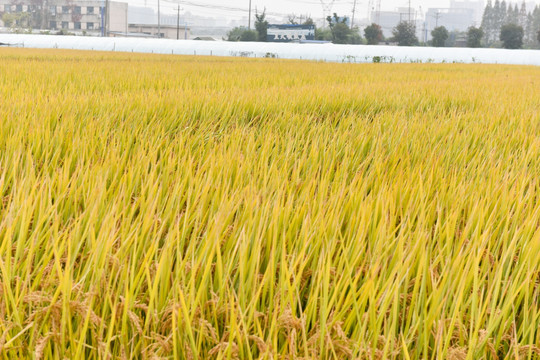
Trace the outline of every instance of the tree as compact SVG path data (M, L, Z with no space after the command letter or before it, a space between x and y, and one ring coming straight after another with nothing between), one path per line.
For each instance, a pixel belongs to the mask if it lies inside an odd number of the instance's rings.
M294 25L299 25L299 22L297 20L297 16L295 14L292 14L288 15L288 20L289 24Z
M350 34L348 37L348 43L351 44L358 45L363 43L363 41L359 28L355 26L350 30Z
M443 26L439 26L432 30L431 34L433 38L432 42L434 47L444 47L445 43L449 36L449 33L447 29Z
M303 25L315 26L315 23L311 17L309 17L305 20L307 21L304 21Z
M467 47L473 48L477 48L481 47L481 40L484 35L484 32L482 28L477 28L473 26L472 26L468 28L467 35Z
M540 29L537 34L537 39L540 44Z
M348 38L350 34L350 29L348 25L340 22L340 23L335 24L331 29L333 34L333 43L338 44L347 44L348 42Z
M540 8L537 4L531 14L532 19L531 20L531 31L533 34L533 38L535 38L540 30Z
M368 45L376 45L384 39L381 27L377 24L373 23L371 25L367 26L364 30L364 34L367 41Z
M28 12L20 12L16 13L4 13L2 16L2 20L5 26L11 28L11 31L18 33L27 31L31 31L31 20Z
M482 19L481 27L485 32L486 37L486 41L489 45L494 39L494 11L491 0L488 0L487 4L484 10L484 13Z
M519 12L519 25L523 27L524 29L527 27L528 23L528 18L527 9L525 1L523 1Z
M257 36L259 42L260 41L266 42L267 40L267 32L269 24L269 23L266 19L265 9L262 14L255 14L256 19L255 24L255 28L257 32Z
M240 41L253 42L258 40L258 34L256 31L252 30L246 30L241 34Z
M507 6L505 0L500 1L496 0L493 7L493 41L496 41L499 34L503 25L507 24Z
M514 9L510 4L507 11L507 15L504 23L503 24L505 25L510 23L515 24L519 24L519 10L516 3Z
M524 30L521 26L514 24L506 24L501 28L500 39L503 43L503 47L507 49L520 49L523 45Z
M362 44L362 39L358 28L356 27L352 29L347 25L348 17L339 17L335 12L332 17L328 16L327 19L332 37L332 42L336 44ZM324 35L324 31L322 34Z
M495 0L493 7L493 29L495 32L499 32L502 25L501 20L501 5L499 0Z
M533 14L528 12L527 16L526 25L524 29L525 29L525 39L527 43L534 43L535 39L535 34L533 22L534 22Z
M508 7L505 0L502 0L500 4L498 19L500 27L508 22L507 21L507 20L509 12L511 13L512 9L510 3Z
M303 16L299 17L298 16L294 14L290 14L289 16L288 14L288 23L292 25L311 25L315 26L315 23L312 18L308 16L305 21L302 22Z
M326 19L329 25L330 29L332 33L332 38L333 43L338 44L344 44L348 43L347 38L349 36L350 32L349 26L346 24L347 18L345 17L341 18L334 12L333 17L329 16Z
M413 46L418 44L418 39L416 35L416 27L414 23L405 21L401 21L392 31L393 35L393 41L397 42L399 46Z
M315 30L315 39L321 41L331 41L333 40L333 36L332 31L328 28L318 28L318 26Z
M43 0L29 0L30 4L28 8L28 11L32 28L39 29L39 28L43 29L47 27L46 21L46 17L45 15L47 11Z
M250 30L244 27L235 27L227 33L227 41L257 41L258 37L258 33L256 31Z
M243 33L247 31L248 30L244 27L235 27L227 33L227 41L240 41L241 38Z

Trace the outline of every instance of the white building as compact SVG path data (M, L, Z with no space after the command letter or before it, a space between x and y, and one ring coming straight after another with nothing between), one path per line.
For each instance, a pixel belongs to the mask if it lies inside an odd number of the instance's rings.
M110 1L108 15L104 6L105 2L98 0L83 0L79 1L63 0L50 0L41 2L33 0L21 0L15 3L11 0L0 0L0 27L27 28L54 31L64 30L75 33L85 33L97 35L103 34L105 27L109 32L118 31L127 31L127 15L128 7L127 3ZM10 24L6 24L2 19L11 18ZM7 14L12 16L3 16Z
M461 8L429 8L426 15L426 28L429 34L435 27L444 26L449 31L466 31L471 26L475 24L475 13L473 9Z
M467 9L473 11L473 18L474 24L470 24L476 26L480 26L485 7L485 3L484 0L450 0L450 9Z
M388 38L393 36L392 31L401 21L410 21L416 24L417 36L420 38L422 31L422 24L419 18L418 13L414 8L402 7L392 11L382 11L378 12L374 11L371 14L372 22L377 23L381 28L383 32L384 37Z

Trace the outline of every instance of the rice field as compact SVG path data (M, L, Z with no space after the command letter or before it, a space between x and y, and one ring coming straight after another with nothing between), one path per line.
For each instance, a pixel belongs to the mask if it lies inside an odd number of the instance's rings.
M5 359L480 359L540 359L540 68L496 65L418 64L335 64L295 61L16 49L0 49L0 358Z

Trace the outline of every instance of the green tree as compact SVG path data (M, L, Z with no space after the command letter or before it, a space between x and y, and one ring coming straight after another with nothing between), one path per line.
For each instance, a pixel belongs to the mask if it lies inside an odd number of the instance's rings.
M519 10L516 3L515 8L512 8L511 4L508 8L507 12L507 16L504 24L512 23L515 24L519 24Z
M482 19L481 28L485 31L486 41L489 45L494 39L494 12L491 0L488 0L486 7L485 7Z
M240 41L249 42L254 42L258 40L258 38L259 34L256 31L252 30L246 30L241 34Z
M256 19L255 23L255 27L257 34L258 41L266 42L267 40L267 32L269 24L269 23L266 19L265 9L262 14L255 14Z
M477 28L473 26L472 26L468 28L467 35L467 47L473 48L477 48L481 47L481 42L483 35L484 37L484 32L482 28Z
M311 25L315 26L315 23L311 17L307 17L305 21L301 22L301 21L303 17L298 17L298 16L294 14L290 14L289 16L288 14L288 22L293 25L301 25L299 24L306 25Z
M527 18L525 29L525 38L526 42L531 43L535 42L535 33L534 29L533 24L534 19L532 13L528 13Z
M344 23L337 23L331 28L333 36L333 43L338 44L346 44L348 43L348 39L350 32L350 28Z
M321 41L331 41L333 40L333 36L332 31L328 28L316 28L315 31L315 39Z
M537 39L540 44L540 29L537 34Z
M368 45L376 45L382 41L384 39L381 27L377 24L373 23L371 25L367 26L364 30L364 35L367 41Z
M348 44L348 37L350 34L350 27L346 24L347 20L347 17L340 18L335 12L332 17L328 15L327 20L329 26L332 34L332 42L336 44Z
M304 21L303 25L315 26L315 23L311 17L309 17L305 20L307 21Z
M500 39L503 43L503 47L507 49L520 49L523 45L524 30L521 26L514 24L506 24L501 28Z
M508 22L508 16L512 11L511 5L507 6L506 0L502 0L500 4L500 6L498 14L498 21L500 28Z
M436 47L444 47L445 45L446 40L448 40L449 34L448 30L443 26L439 26L432 30L431 34L433 39L432 40L433 46Z
M13 31L19 33L27 31L31 31L31 20L29 12L19 12L17 13L4 13L2 16L2 20L5 26L10 28Z
M363 44L363 40L358 27L355 27L350 30L350 34L348 38L348 43L356 45Z
M416 27L414 23L405 21L402 21L392 30L393 36L392 40L398 43L399 46L414 46L418 44L418 39L416 35Z
M503 6L499 0L495 0L495 2L493 8L493 25L494 39L492 40L496 41L496 39L497 35L501 33L500 32L502 25L505 24L506 16L506 4L503 0ZM504 5L504 10L503 8Z
M527 9L525 1L522 1L522 3L519 12L519 25L523 27L524 29L527 27L528 19Z
M227 33L227 41L240 41L243 33L247 31L248 30L244 27L235 27Z
M540 6L536 5L534 9L531 14L532 19L531 20L531 31L533 34L533 38L537 36L537 32L540 32Z

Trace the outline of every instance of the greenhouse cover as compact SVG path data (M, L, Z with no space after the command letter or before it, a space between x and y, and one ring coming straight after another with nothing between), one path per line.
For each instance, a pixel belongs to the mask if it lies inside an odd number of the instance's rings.
M468 48L403 47L379 45L375 46L363 45L347 45L304 43L282 43L207 41L158 39L150 38L91 37L44 35L0 34L0 43L10 46L30 48L49 48L150 53L185 55L233 56L250 57L268 57L286 59L300 59L331 62L364 63L368 62L427 63L474 63L497 64L533 65L540 66L540 50L508 50L504 49Z

